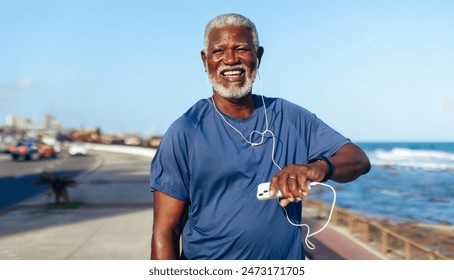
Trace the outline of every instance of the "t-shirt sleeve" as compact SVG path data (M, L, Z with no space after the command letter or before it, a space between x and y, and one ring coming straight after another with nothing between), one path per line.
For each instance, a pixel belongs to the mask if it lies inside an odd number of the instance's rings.
M344 145L351 142L351 141L325 123L314 114L310 113L309 118L309 130L307 135L308 143L308 159L310 160L316 158L320 156L324 156L329 157L333 155Z
M150 187L151 191L159 191L165 194L180 200L189 200L189 187L188 140L182 126L174 123L164 135L158 148L156 154L151 163L150 172Z

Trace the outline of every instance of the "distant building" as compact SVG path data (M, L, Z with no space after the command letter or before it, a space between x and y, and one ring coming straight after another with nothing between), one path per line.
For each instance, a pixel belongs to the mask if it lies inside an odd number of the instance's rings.
M100 128L95 129L85 128L70 130L64 129L59 121L55 118L48 114L43 114L43 122L40 124L33 123L29 117L7 115L5 119L5 125L0 128L0 132L2 137L0 140L6 139L5 136L9 136L16 141L21 138L29 138L38 139L51 145L63 141L78 141L95 143L139 146L158 147L162 136L154 136L144 140L140 134L121 133L113 134L102 134Z
M32 124L31 120L29 118L21 116L17 117L13 117L11 121L12 125L13 128L17 130L25 130L29 128Z
M59 121L48 114L45 114L43 117L44 129L49 130L57 130L62 128L62 127Z
M62 130L60 122L53 117L46 113L43 117L43 123L39 124L33 123L30 118L22 116L17 116L7 115L5 118L5 124L3 127L3 131L7 134L12 136L17 139L22 138L36 138L44 136L53 137L55 138Z
M157 148L159 145L162 137L160 136L154 136L150 138L149 137L148 144L149 146L155 148Z
M14 116L10 115L7 115L5 118L5 126L9 127L13 127L14 123Z

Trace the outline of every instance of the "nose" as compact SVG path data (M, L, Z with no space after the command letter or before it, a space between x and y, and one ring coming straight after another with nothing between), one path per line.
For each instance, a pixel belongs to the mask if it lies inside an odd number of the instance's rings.
M229 65L233 65L238 63L239 59L234 50L227 50L225 53L224 59L223 60L224 64Z

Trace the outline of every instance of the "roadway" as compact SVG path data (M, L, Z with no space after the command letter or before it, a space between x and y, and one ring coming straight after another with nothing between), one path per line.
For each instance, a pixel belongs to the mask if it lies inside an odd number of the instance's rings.
M152 195L149 189L149 172L150 158L143 156L89 150L91 156L70 158L56 166L54 170L67 171L86 169L83 165L88 162L96 165L92 169L77 176L77 186L69 189L70 202L82 202L82 207L65 209L48 209L45 205L53 200L44 192L22 202L0 213L0 260L53 260L76 259L82 260L97 259L112 260L116 259L127 260L142 260L149 259L152 222ZM45 164L53 161L50 160L40 163Z
M26 161L13 161L9 154L0 154L0 212L5 210L15 205L36 195L44 192L48 190L48 186L44 185L34 185L33 181L38 175L44 171L50 172L55 175L66 174L73 179L80 174L94 167L100 160L93 156L79 157L71 157L66 151L62 151L57 158L48 158Z

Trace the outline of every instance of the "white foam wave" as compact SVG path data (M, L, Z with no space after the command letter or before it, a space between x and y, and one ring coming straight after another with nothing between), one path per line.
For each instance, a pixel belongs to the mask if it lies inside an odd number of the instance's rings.
M383 188L374 188L376 189L372 190L380 193L384 195L394 196L398 196L402 195L402 192L395 190L391 190Z
M454 170L454 153L431 150L415 150L404 148L394 148L391 150L378 149L367 153L373 165L400 166L405 167L435 170Z

